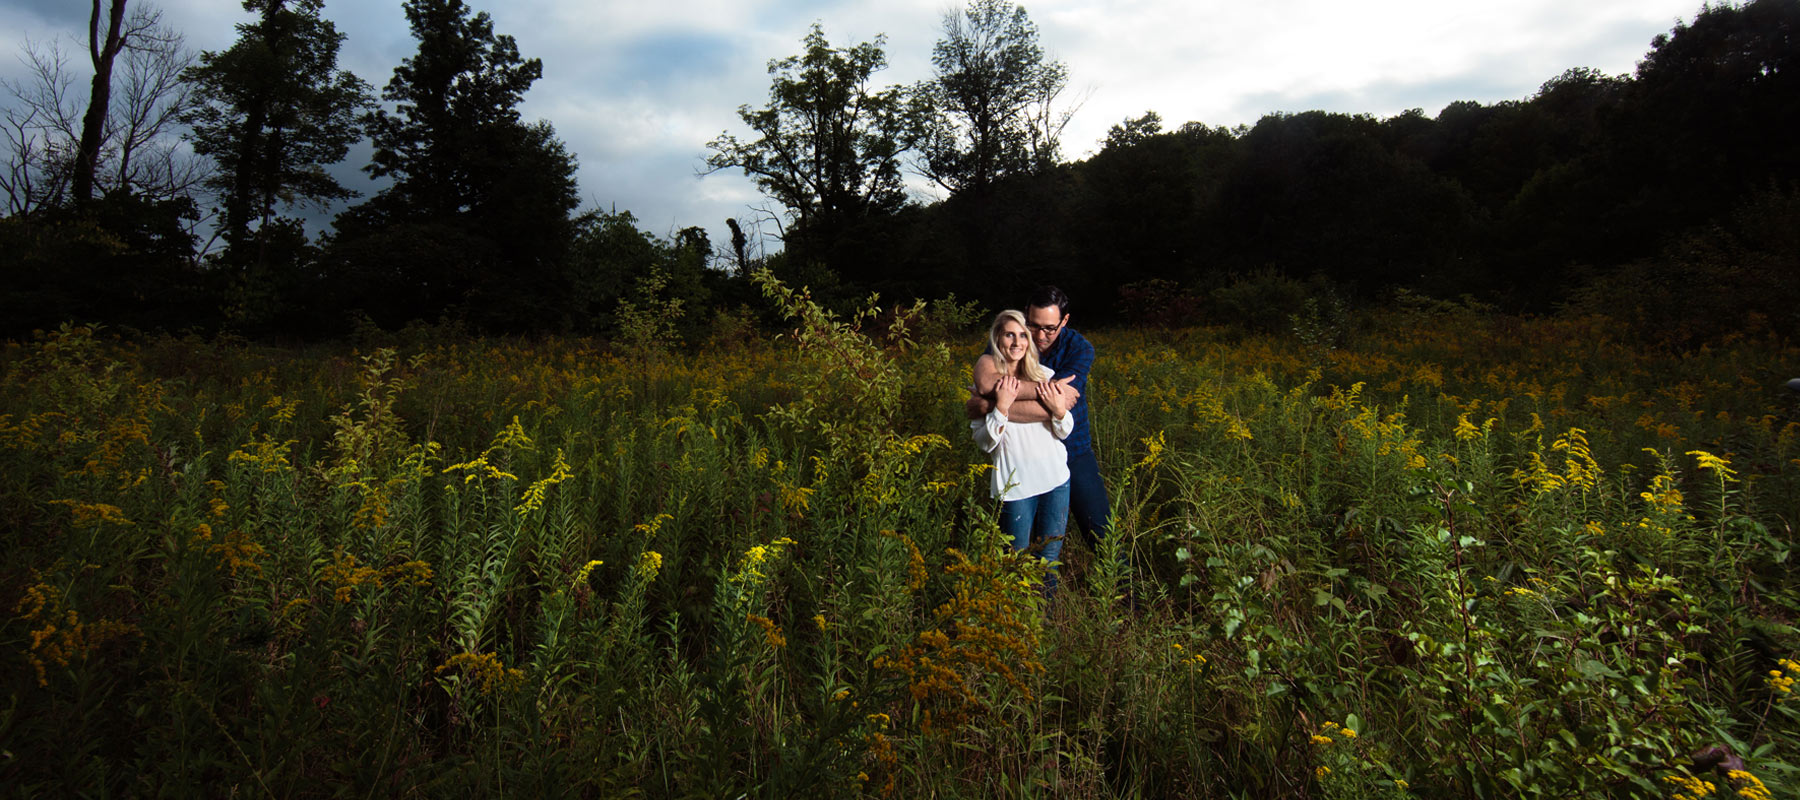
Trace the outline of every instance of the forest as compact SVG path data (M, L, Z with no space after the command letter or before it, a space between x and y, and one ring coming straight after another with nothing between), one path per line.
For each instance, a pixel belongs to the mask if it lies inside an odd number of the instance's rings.
M133 329L315 340L417 322L483 333L616 335L645 304L679 305L678 335L689 340L723 314L771 322L748 277L762 267L843 312L874 291L890 303L931 298L997 308L1036 284L1055 283L1084 301L1089 324L1128 319L1280 326L1301 311L1417 298L1477 301L1511 313L1603 312L1657 343L1686 347L1752 324L1794 332L1800 167L1798 3L1787 0L1708 5L1652 42L1632 75L1573 66L1519 101L1451 103L1431 117L1418 108L1392 117L1322 112L1274 113L1235 129L1166 122L1153 110L1114 125L1100 150L1082 161L1062 159L1068 67L1048 57L1026 9L998 0L978 0L947 18L928 79L911 86L879 86L886 40L834 44L816 23L793 55L771 59L767 104L739 107L743 128L705 142L699 170L743 172L769 200L757 219L731 219L732 242L713 242L698 223L665 236L642 229L629 210L580 208L574 160L549 120L525 121L516 108L544 69L483 13L457 0L407 0L404 5L417 47L381 88L336 66L340 35L317 0L251 0L230 49L188 55L152 5L107 0L89 18L93 78L36 52L35 79L8 86L5 217L0 222L8 278L0 315L9 336L80 319ZM326 170L366 144L366 173L387 181L374 196L356 197ZM328 230L310 237L300 217L307 207L341 207ZM923 204L905 190L905 175L926 178L944 199ZM778 244L761 248L744 233L776 227Z

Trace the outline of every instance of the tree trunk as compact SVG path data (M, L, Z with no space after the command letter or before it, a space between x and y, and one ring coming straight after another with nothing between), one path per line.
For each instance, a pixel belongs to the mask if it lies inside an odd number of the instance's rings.
M94 0L89 29L89 53L95 69L89 104L83 119L83 126L72 179L73 200L78 204L92 199L99 154L110 103L111 79L114 61L124 44L124 14L127 0L110 0L110 18L103 43L100 38L102 0Z

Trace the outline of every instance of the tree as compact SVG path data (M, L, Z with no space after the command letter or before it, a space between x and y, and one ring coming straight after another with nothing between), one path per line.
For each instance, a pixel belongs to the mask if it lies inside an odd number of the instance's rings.
M1136 118L1129 118L1109 128L1108 133L1103 145L1103 150L1133 146L1149 140L1162 132L1162 120L1157 112L1151 110Z
M1023 8L1005 0L972 0L962 12L944 15L944 37L935 44L932 58L934 77L918 86L920 157L916 166L925 176L954 193L985 194L995 182L1009 175L1035 173L1057 163L1060 134L1073 112L1056 109L1056 100L1067 85L1067 68L1059 61L1047 60L1038 40L1038 31Z
M413 36L419 40L419 51L397 67L381 98L398 104L397 113L379 110L369 119L375 151L367 172L376 177L393 177L396 182L392 191L418 206L442 213L465 211L488 202L489 181L474 173L469 146L479 144L495 130L523 126L517 107L532 84L542 76L542 60L522 58L513 37L494 33L491 17L485 12L473 14L461 0L406 0L405 11Z
M1800 150L1793 132L1800 123L1800 3L1793 0L1753 0L1742 4L1706 4L1692 21L1655 38L1607 126L1613 147L1612 182L1617 188L1620 212L1615 226L1620 244L1642 248L1675 231L1713 219L1771 181L1800 180Z
M367 83L335 67L342 36L331 22L320 17L323 0L243 0L244 10L259 15L255 22L237 25L240 39L225 51L203 53L200 64L186 73L200 103L183 118L192 128L189 138L196 152L214 159L219 169L208 185L220 195L224 208L222 232L228 246L228 257L239 264L262 259L244 253L252 241L251 226L267 227L279 206L308 200L320 204L355 196L324 170L324 166L342 161L363 132L356 114L372 102Z
M180 39L160 26L160 13L139 8L128 18L125 14L128 0L109 0L106 6L106 26L101 28L103 0L93 0L88 29L88 53L94 68L88 106L84 115L71 183L73 199L77 202L84 202L92 198L103 143L106 138L111 101L113 71L118 55L127 48L155 50Z
M817 23L803 39L804 53L769 62L768 71L774 77L768 105L760 110L740 105L738 115L757 137L747 141L725 132L708 144L705 173L734 168L753 178L762 191L787 208L794 223L789 245L799 236L802 250L817 253L831 251L858 222L896 212L906 200L900 164L905 126L901 88L873 89L872 75L886 66L883 37L847 48L833 48Z
M25 217L119 189L157 202L186 200L206 176L202 162L183 153L173 132L179 117L191 104L191 93L179 77L192 61L180 35L161 26L159 10L136 5L116 37L120 41L110 55L102 48L107 76L103 86L91 85L84 94L61 49L53 43L45 48L26 41L24 51L30 79L0 83L14 100L0 117L0 131L7 147L7 160L0 174L0 191L6 192L8 214Z
M420 49L396 68L382 99L398 104L394 111L380 110L368 118L375 150L367 172L395 182L373 199L338 216L333 242L356 294L349 302L384 304L369 311L380 321L396 322L461 310L478 324L501 329L536 327L567 313L564 261L573 235L569 212L576 208L575 163L548 122L524 123L515 107L542 72L541 60L522 58L513 37L496 34L488 13L474 13L460 0L407 0L403 8Z

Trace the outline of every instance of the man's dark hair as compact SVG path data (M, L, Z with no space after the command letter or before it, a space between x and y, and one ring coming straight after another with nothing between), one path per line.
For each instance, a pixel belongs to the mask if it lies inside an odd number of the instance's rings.
M1055 286L1041 286L1034 290L1028 298L1028 308L1046 308L1054 306L1059 310L1059 315L1066 316L1068 311L1069 299L1064 292Z

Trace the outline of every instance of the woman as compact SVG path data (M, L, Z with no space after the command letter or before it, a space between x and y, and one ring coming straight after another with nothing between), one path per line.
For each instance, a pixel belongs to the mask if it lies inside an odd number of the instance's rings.
M994 407L985 418L971 421L971 432L977 444L993 458L991 494L1002 502L1000 525L1015 551L1024 550L1037 540L1041 558L1052 563L1059 557L1068 519L1070 474L1063 440L1073 431L1074 421L1069 411L1076 397L1064 384L1051 381L1052 373L1038 363L1036 349L1021 311L1009 310L998 313L989 331L989 350L978 359L973 370L976 393L993 397ZM1044 405L1052 420L1041 423L1012 423L1007 417L1023 383L1036 383L1037 401ZM1048 573L1044 594L1054 593L1057 577L1053 570Z

